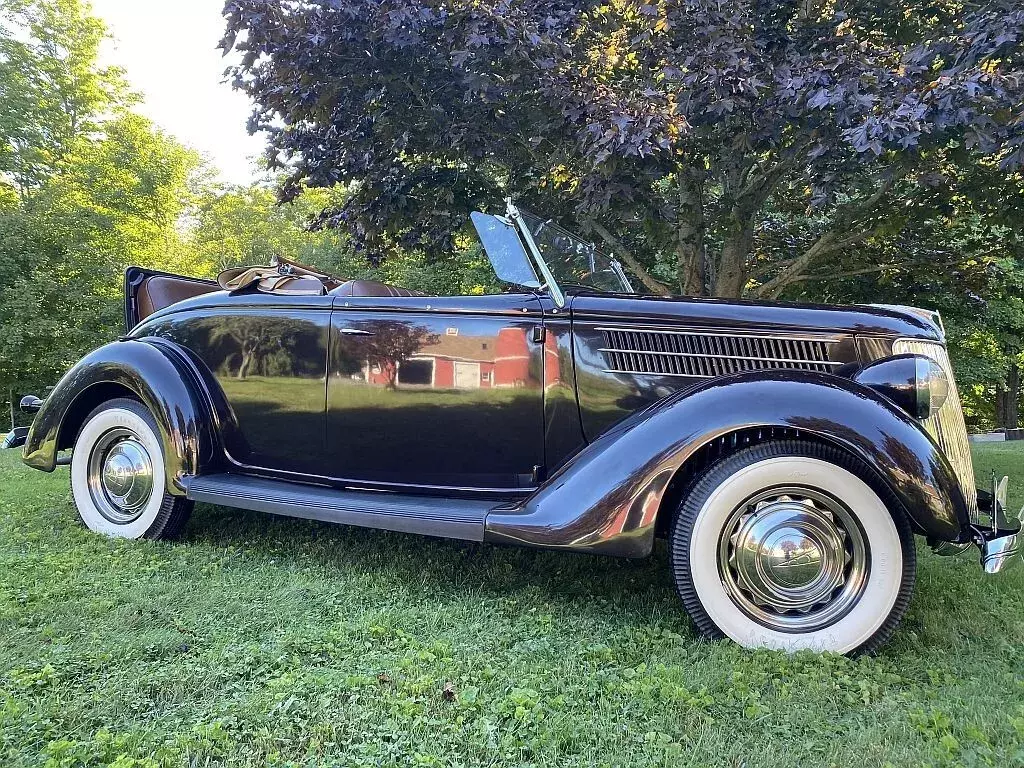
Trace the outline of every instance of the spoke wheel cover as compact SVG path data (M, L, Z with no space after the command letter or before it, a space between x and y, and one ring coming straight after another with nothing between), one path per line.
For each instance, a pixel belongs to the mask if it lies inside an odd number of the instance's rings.
M840 620L861 597L870 573L870 560L863 531L847 508L838 500L819 490L797 486L784 486L763 491L749 498L733 510L722 530L718 553L719 568L726 591L737 607L753 620L771 629L782 632L803 633L825 628Z

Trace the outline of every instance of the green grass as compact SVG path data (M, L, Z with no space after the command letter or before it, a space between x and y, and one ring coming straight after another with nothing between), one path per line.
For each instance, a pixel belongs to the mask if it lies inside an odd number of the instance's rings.
M668 581L664 549L639 562L454 543L200 507L180 543L120 542L90 534L76 523L64 469L51 476L32 472L10 451L0 457L0 765L243 766L385 765L738 766L1024 765L1024 569L996 578L983 577L974 554L943 561L922 548L916 596L901 628L881 656L860 658L744 651L729 643L698 641ZM979 477L991 468L1016 476L1016 504L1024 500L1024 443L979 448Z

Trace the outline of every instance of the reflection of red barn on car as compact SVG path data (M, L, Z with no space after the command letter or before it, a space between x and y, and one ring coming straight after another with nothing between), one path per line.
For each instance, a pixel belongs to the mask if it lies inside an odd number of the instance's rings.
M526 330L518 328L501 328L497 337L460 335L458 329L452 328L446 334L437 336L409 358L398 363L397 385L402 386L420 386L444 389L459 389L521 387L538 378L539 370L531 373L530 362L536 346L528 340ZM545 355L545 386L559 382L559 361L554 339L549 335L544 345ZM366 380L372 384L385 386L388 382L387 373L374 366L366 372Z

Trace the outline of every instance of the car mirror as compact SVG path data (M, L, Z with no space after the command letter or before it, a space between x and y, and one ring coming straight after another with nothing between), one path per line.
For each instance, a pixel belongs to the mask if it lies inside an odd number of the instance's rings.
M470 215L486 254L498 278L504 282L528 288L540 288L542 284L515 228L510 222L496 216L475 212Z

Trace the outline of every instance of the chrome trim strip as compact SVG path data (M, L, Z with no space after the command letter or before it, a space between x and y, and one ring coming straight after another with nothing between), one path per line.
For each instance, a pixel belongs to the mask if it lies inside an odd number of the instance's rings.
M610 369L607 368L602 371L606 373L625 375L638 376L678 377L707 379L720 378L720 376L688 373L684 374L678 373L666 373L651 371L634 371ZM740 371L739 373L746 373L751 371Z
M741 332L690 330L674 328L670 329L659 326L641 326L635 325L631 327L595 326L595 330L606 332L641 333L657 333L673 335L740 338L814 342L829 344L837 344L842 340L833 334L818 336L774 335Z
M816 365L841 366L845 363L833 361L792 358L755 357L723 354L714 354L679 352L646 350L611 348L600 348L598 351L630 354L672 356L680 357L703 358L779 363L809 364Z

